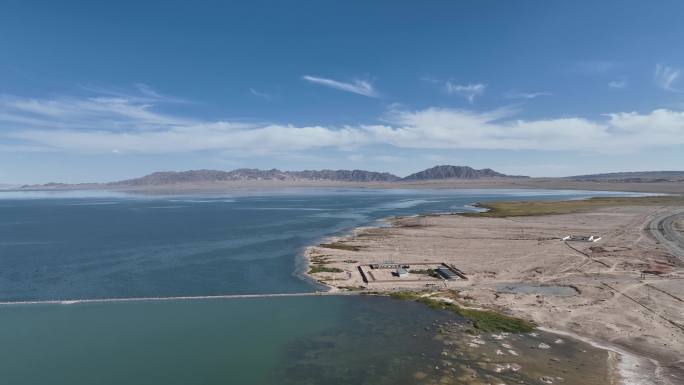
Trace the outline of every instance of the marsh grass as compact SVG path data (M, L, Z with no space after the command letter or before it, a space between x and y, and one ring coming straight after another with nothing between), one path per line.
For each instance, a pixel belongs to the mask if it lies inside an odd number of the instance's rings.
M358 251L362 249L362 248L363 247L346 244L340 242L337 242L333 243L324 243L319 245L319 247L323 248L334 249L350 251Z
M309 273L309 274L322 273L339 273L343 272L343 270L338 268L319 265L315 265L310 268Z
M498 332L521 333L529 332L535 329L535 325L528 321L489 310L468 309L462 307L455 303L449 303L421 295L415 292L402 291L390 293L390 297L397 299L414 301L425 305L433 309L450 311L471 321L474 328L482 332Z
M579 212L586 212L601 208L624 206L657 205L669 206L673 205L680 206L684 206L684 196L678 195L670 195L668 196L626 197L597 197L579 200L555 201L525 201L507 202L503 201L493 202L485 202L478 205L480 207L489 209L488 211L475 213L463 213L464 216L479 217L503 217L544 215L563 214Z

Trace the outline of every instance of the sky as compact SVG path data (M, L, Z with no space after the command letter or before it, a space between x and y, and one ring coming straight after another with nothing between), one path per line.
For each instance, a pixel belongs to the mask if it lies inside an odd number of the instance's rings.
M465 165L530 176L560 176L617 171L684 170L684 22L684 1L397 1L59 1L0 1L0 183L97 182L125 179L163 170L259 168L289 170L333 168L387 171L403 176L438 164Z

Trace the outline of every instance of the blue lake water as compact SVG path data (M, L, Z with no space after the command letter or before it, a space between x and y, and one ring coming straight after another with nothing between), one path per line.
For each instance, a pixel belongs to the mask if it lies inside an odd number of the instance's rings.
M0 301L129 297L156 297L256 293L279 293L313 291L318 288L296 274L298 259L304 247L316 242L322 237L334 234L390 216L423 213L467 211L472 203L486 200L569 199L600 195L596 192L529 190L438 190L295 189L289 190L255 191L221 195L175 196L146 196L104 192L0 192Z

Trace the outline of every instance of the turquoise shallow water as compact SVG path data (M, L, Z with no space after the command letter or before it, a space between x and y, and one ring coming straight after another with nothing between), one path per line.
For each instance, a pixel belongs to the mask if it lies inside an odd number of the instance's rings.
M455 315L434 310L417 303L378 297L311 296L301 297L100 303L57 305L14 305L0 307L0 379L3 384L30 385L120 384L137 385L234 384L281 385L430 385L448 379L441 384L463 384L502 383L537 384L542 376L562 376L564 384L604 384L606 354L568 339L558 346L555 336L545 334L513 336L441 333L444 324L457 329L466 323ZM498 356L495 349L516 349L516 355ZM513 364L520 365L520 370L504 370ZM548 349L535 348L540 342L549 345Z
M435 320L447 318L416 304L406 303L398 307L396 301L379 298L311 297L217 300L24 306L0 309L0 371L3 383L14 384L300 384L323 379L332 383L363 383L363 377L374 376L377 383L401 383L400 378L410 376L410 370L422 359L421 352L438 352L437 345L423 328ZM335 363L327 373L312 370L311 352L331 355ZM397 343L406 338L410 338L413 344ZM392 354L377 354L379 348L385 349Z
M68 305L16 305L0 308L0 378L3 384L31 385L118 384L175 384L336 385L395 385L426 384L447 377L452 384L471 383L457 379L464 376L472 379L471 368L475 369L479 379L498 380L510 383L537 384L540 376L562 375L566 384L596 384L596 378L605 378L601 361L605 355L583 345L566 341L548 351L534 348L539 342L555 345L553 336L511 336L498 342L499 335L475 336L465 333L451 335L445 342L439 324L459 325L464 322L454 315L433 310L417 303L376 297L311 296L303 297L72 304ZM520 356L499 357L493 351L503 343L511 344ZM521 363L522 370L499 373L499 368L513 362ZM482 341L483 346L468 348L472 341Z
M323 237L389 216L431 212L466 211L474 201L510 199L567 199L587 197L598 193L510 190L413 191L409 190L323 190L318 189L210 196L136 196L100 192L56 194L0 193L0 301L208 295L221 294L311 292L318 288L295 274L301 249ZM463 322L453 315L441 313L416 304L381 298L319 296L252 299L86 303L63 305L0 305L0 383L25 385L52 384L341 384L428 384L442 376L442 342L435 339L435 322ZM482 364L483 376L494 371L481 355L464 356L453 350L449 352L463 365L449 374L454 379L472 365ZM564 351L572 362L579 362L575 355L586 346L564 345ZM512 372L508 378L516 383L537 383L535 378ZM582 369L602 366L599 360Z

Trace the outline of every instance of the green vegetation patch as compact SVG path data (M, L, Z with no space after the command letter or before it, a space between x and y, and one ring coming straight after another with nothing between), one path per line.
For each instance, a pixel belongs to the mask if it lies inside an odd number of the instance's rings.
M398 291L396 292L392 292L388 295L392 298L398 299L401 300L416 300L420 298L420 295L414 292L408 291Z
M343 270L338 268L319 265L315 265L310 268L309 273L309 274L322 273L339 273L343 272Z
M562 214L590 211L601 208L624 206L658 205L669 206L679 206L684 205L684 196L678 195L664 196L628 197L597 197L580 200L554 201L526 201L508 202L504 201L492 202L487 202L477 205L480 207L489 209L488 211L476 213L463 213L464 216L483 217L500 217L523 216L545 215Z
M365 287L361 286L339 286L339 288L344 290L351 291L364 291L365 289Z
M362 247L360 246L351 245L339 242L334 242L336 243L328 243L320 244L319 247L331 249L334 249L350 251L358 251L362 249Z
M535 325L528 321L489 310L466 309L454 303L449 303L431 298L427 297L422 297L418 294L414 292L395 292L390 294L390 297L403 300L411 300L425 305L434 309L450 311L471 321L474 328L482 332L498 332L521 333L529 332L535 329Z
M323 265L329 263L329 258L325 256L311 256L310 259L311 264L318 265Z

